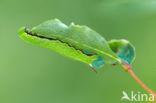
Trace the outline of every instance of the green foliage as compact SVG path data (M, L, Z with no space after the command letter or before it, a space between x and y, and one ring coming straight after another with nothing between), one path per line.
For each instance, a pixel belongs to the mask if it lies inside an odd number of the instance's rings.
M135 58L135 51L133 46L130 42L129 44L129 41L123 39L121 40L114 40L108 41L108 43L113 52L115 52L118 57L120 57L120 59L124 62L128 63L129 64L133 62Z
M71 58L88 64L92 64L93 67L98 68L102 66L104 64L112 64L117 63L115 64L120 64L123 62L131 63L134 59L134 48L128 41L124 40L115 40L107 42L104 38L95 31L86 26L82 26L73 24L73 23L69 26L66 25L57 19L53 19L55 20L50 20L43 23L31 29L23 28L20 29L19 33L21 38L26 41L33 44L46 48L53 50L61 54Z

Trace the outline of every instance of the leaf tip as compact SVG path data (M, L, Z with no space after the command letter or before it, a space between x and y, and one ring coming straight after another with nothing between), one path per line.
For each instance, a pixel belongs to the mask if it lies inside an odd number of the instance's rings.
M21 27L18 31L19 35L23 35L21 34L25 33L25 28L27 27Z

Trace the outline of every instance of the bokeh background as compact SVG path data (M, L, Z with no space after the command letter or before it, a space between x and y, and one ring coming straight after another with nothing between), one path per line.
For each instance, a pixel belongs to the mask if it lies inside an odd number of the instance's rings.
M130 91L146 93L128 73L124 72L121 66L117 66L105 65L103 68L99 69L97 74L91 70L88 65L72 60L50 50L28 44L18 37L18 29L22 26L32 27L37 25L44 21L55 18L59 19L63 22L68 25L72 22L82 25L86 25L92 28L104 36L107 40L116 39L127 39L135 46L137 55L136 54L136 59L132 65L134 71L142 81L149 86L152 90L156 91L156 25L156 0L0 0L0 103L121 103L122 92L123 90L130 94ZM125 101L122 103L130 103Z

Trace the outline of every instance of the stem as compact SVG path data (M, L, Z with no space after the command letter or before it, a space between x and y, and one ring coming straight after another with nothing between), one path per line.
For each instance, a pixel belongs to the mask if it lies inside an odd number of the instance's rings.
M156 93L154 92L145 85L134 73L131 67L128 63L121 63L123 64L123 68L137 81L148 93L154 95L155 99L156 97Z

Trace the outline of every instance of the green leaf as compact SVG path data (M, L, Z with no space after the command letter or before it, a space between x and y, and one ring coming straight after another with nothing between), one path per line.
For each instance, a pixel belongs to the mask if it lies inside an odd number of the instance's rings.
M20 29L19 32L21 38L26 41L32 44L33 44L46 48L50 49L66 56L71 58L88 64L92 64L94 61L98 60L99 56L108 64L111 64L115 62L121 62L120 58L112 51L107 42L103 37L93 30L86 26L83 26L71 24L72 25L68 26L64 24L60 21L58 19L54 19L54 20L47 21L31 29L23 28Z
M123 39L121 40L114 40L108 41L108 43L110 47L122 61L122 62L126 62L126 63L130 64L134 61L135 57L135 49L131 43L128 41Z

